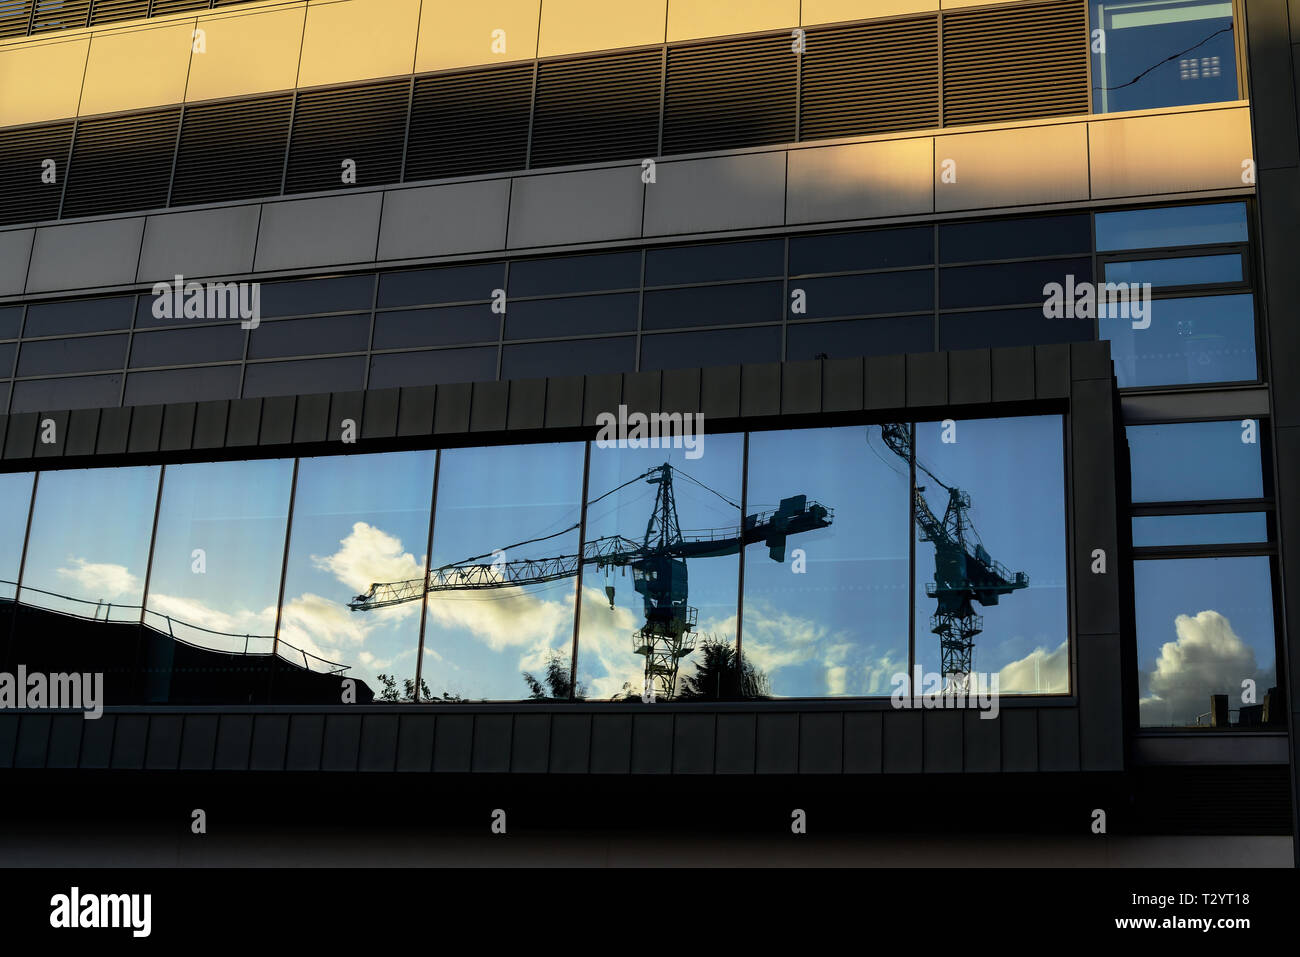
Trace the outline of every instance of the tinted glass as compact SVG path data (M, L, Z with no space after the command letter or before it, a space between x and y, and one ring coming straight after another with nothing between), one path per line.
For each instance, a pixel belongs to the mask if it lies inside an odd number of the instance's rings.
M1277 685L1270 562L1266 556L1237 558L1206 558L1134 562L1140 723L1145 727L1183 727L1208 726L1212 695L1227 695L1232 724L1240 723L1240 709L1250 704L1243 700L1243 682L1254 682L1254 703L1262 703L1268 689Z
M939 630L945 627L944 615L961 606L964 597L973 599L973 610L983 621L958 615L946 623L959 641L972 623L983 628L974 636L973 670L998 677L1001 693L1065 693L1069 691L1068 617L1062 419L1059 415L921 423L916 426L917 480L934 521L948 525L948 531L916 521L916 662L924 673L945 673ZM982 560L990 587L987 592L971 592L972 571ZM949 516L965 515L964 548L952 537ZM969 497L969 507L952 510L954 500L945 485Z
M23 376L118 369L124 365L128 337L124 334L94 337L29 341L24 343L19 358L17 374Z
M379 308L439 303L485 301L490 300L495 289L503 288L505 271L503 262L465 266L458 266L416 271L386 273L381 275L378 296Z
M784 520L808 526L777 541L762 539L746 547L742 657L756 684L777 696L889 695L893 674L908 672L908 623L909 501L907 460L892 454L870 427L753 433L750 438L747 514L758 517L756 527ZM777 518L781 509L796 510L794 519ZM817 503L831 511L820 517Z
M774 326L733 330L716 330L690 333L649 335L643 337L641 345L641 370L702 367L779 361L781 353L781 329Z
M885 273L817 279L803 279L791 284L791 318L827 318L908 312L932 311L934 296L934 277L931 269L894 273ZM793 313L797 290L805 292L805 313Z
M670 285L782 276L784 272L784 242L780 239L740 243L698 245L647 250L644 281L647 286Z
M787 333L787 360L816 358L819 353L834 358L930 351L934 349L934 319L930 316L903 318L880 318L863 320L789 325Z
M1091 341L1093 337L1093 320L1087 319L1045 318L1042 308L1021 309L945 314L940 317L940 350L946 350Z
M15 596L21 561L34 477L34 473L0 473L0 599L12 600Z
M536 697L568 699L571 673L575 580L571 575L537 583L526 561L564 556L577 556L583 460L582 445L573 443L446 450L440 466L432 564L446 570L438 580L449 586L476 580L520 580L518 585L485 589L445 588L430 592L425 633L423 679L435 699L517 700Z
M1245 203L1229 203L1098 213L1095 218L1097 250L1104 251L1212 244L1245 243L1248 239Z
M373 389L455 382L466 382L496 379L497 349L495 345L489 348L455 349L379 355L372 358L369 388Z
M505 379L634 371L635 366L636 346L635 337L615 338L512 345L506 346L503 351L501 378Z
M1076 284L1092 281L1092 265L1089 259L1012 263L996 265L943 268L940 272L940 304L942 309L1043 302L1045 286L1052 283L1066 284L1070 275Z
M416 599L365 611L352 611L348 603L375 583L421 580L425 574L435 454L432 450L368 455L345 455L303 459L299 465L277 650L279 656L298 670L287 673L297 682L302 697L339 700L338 678L357 680L357 701L410 699L416 675L421 603L417 586ZM283 674L277 674L276 699L289 700L290 689L281 690Z
M660 290L644 294L643 328L650 330L696 326L781 321L783 288L780 282Z
M0 307L0 339L15 338L19 335L22 322L23 306Z
M1256 380L1257 375L1253 296L1244 294L1196 298L1154 299L1150 304L1150 315L1139 319L1102 315L1098 325L1100 337L1110 340L1118 385L1127 387ZM1150 325L1144 328L1133 328L1146 322Z
M641 253L636 251L538 260L513 261L510 266L509 297L563 294L611 289L631 289L640 286L641 266Z
M238 364L226 366L200 367L186 369L132 373L127 378L124 405L155 404L237 398L239 394L241 368Z
M1130 450L1132 502L1188 501L1263 497L1264 492L1262 458L1258 439L1259 425L1258 420L1224 421L1128 426L1126 430Z
M1266 542L1268 534L1267 515L1263 512L1241 512L1188 515L1166 515L1134 517L1132 521L1133 543L1136 547Z
M369 310L372 306L375 276L371 275L358 275L333 278L286 282L262 283L260 289L260 313L263 318L291 315L307 315L317 313Z
M59 409L93 408L118 405L122 388L122 374L87 377L68 377L14 382L10 412L15 413Z
M500 331L500 317L492 312L489 303L475 305L376 313L373 348L381 349L423 346L452 345L477 342L497 342Z
M1240 254L1229 255L1173 258L1121 262L1107 262L1104 267L1104 280L1110 282L1150 283L1153 287L1237 283L1243 280L1242 258Z
M248 358L267 358L285 356L365 351L368 347L370 332L370 312L356 315L271 322L263 323L249 333Z
M510 304L506 318L505 335L507 339L540 338L614 332L635 332L640 298L636 293L562 299L526 300Z
M1101 113L1237 100L1238 95L1232 9L1230 0L1152 0L1148 2L1119 1L1089 4L1093 30L1104 30L1104 49L1093 46L1093 99L1095 111Z
M882 230L814 236L792 237L790 241L790 275L861 271L933 264L933 232L931 226L896 230Z
M0 344L0 375L7 377L11 375L14 367L14 362L17 352L17 343L8 343L6 344Z
M131 367L176 365L227 360L243 359L245 331L231 322L219 325L203 326L187 329L137 333L131 339Z
M686 448L625 448L592 446L587 515L587 541L620 535L625 541L610 546L629 554L626 576L617 565L604 572L593 570L584 576L577 679L588 696L598 699L641 697L646 688L647 662L653 654L669 668L654 679L656 698L711 699L741 696L735 665L739 564L737 535L741 524L740 499L743 439L739 434L705 435L701 446ZM659 528L647 533L647 523L663 490L664 465L668 465L678 524L685 541L716 541L718 550L692 557L676 557L662 550ZM664 633L650 638L641 634L648 623ZM634 554L648 544L644 559Z
M246 367L243 390L245 397L319 393L363 389L366 364L365 356L250 364Z
M947 224L939 226L940 263L951 263L1020 258L1090 252L1092 243L1089 220L1086 214Z
M103 331L130 328L135 296L123 296L106 298L65 302L35 303L28 306L28 312L24 334L29 337Z

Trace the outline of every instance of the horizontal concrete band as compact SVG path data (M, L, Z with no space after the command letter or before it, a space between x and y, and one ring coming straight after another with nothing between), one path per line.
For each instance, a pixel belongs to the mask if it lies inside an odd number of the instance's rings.
M0 299L118 288L173 278L235 277L308 270L438 261L445 258L778 228L844 224L1050 205L1253 190L1246 173L1253 153L1248 106L1231 104L1161 112L981 127L955 134L865 136L828 145L761 148L659 162L649 184L640 162L380 189L344 191L313 197L0 230Z
M872 19L986 5L993 0L758 0L639 0L635 3L612 3L607 0L484 0L472 3L448 3L431 0L273 0L195 14L178 14L0 41L0 127L171 104L491 64L855 20Z

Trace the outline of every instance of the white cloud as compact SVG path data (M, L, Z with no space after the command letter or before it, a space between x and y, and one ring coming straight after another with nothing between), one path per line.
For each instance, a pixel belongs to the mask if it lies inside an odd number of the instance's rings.
M1068 642L1063 641L1051 652L1040 646L1024 657L1005 665L998 673L999 693L1020 693L1035 694L1064 693L1068 692L1069 665Z
M1228 619L1217 611L1205 610L1193 616L1179 614L1174 621L1176 640L1163 644L1153 670L1147 676L1148 694L1139 701L1144 725L1179 726L1195 724L1197 715L1209 711L1211 694L1229 694L1231 707L1239 707L1242 682L1245 678L1260 679L1254 650L1235 633Z
M76 590L76 597L83 597L92 600L106 600L125 595L133 598L138 606L141 589L139 579L121 564L88 562L83 558L72 558L70 566L60 568L55 571L59 577L70 582Z
M317 568L331 574L353 592L349 597L366 592L372 583L402 581L421 578L424 573L424 558L417 559L409 552L405 552L400 539L365 522L355 522L349 534L341 540L339 550L328 556L311 556L312 563ZM406 618L419 611L418 600L365 612L382 620Z

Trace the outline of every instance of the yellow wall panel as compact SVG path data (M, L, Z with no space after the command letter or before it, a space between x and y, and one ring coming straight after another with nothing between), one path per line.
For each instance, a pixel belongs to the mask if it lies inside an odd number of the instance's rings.
M1087 130L1084 122L995 130L937 137L934 145L936 211L1003 207L1086 200L1089 194Z
M13 45L0 47L0 126L10 126L76 116L89 45L89 36L84 36L71 41Z
M308 5L298 85L304 87L407 74L412 73L418 22L420 17L420 0L342 0L329 3L312 3ZM430 13L437 17L437 6Z
M542 57L660 43L665 39L666 10L667 0L544 0L538 53Z
M669 0L667 28L668 42L706 37L722 36L778 29L797 26L799 22L799 0Z
M1100 198L1146 195L1202 190L1244 188L1251 184L1242 181L1243 163L1254 158L1248 107L1244 107L1144 116L1091 122L1089 135L1093 197Z
M224 15L198 18L198 27L205 33L205 52L192 55L185 100L190 101L247 95L295 88L306 7L300 6L239 16Z
M802 23L806 25L878 18L937 11L939 7L939 0L802 0Z
M182 102L194 36L194 21L188 19L159 27L149 27L94 34L91 41L80 111L84 115L139 109Z
M426 8L420 22L416 67L419 73L536 57L540 0L485 0L478 2L434 5L434 0L426 0ZM494 33L497 29L503 31L504 52L494 51Z

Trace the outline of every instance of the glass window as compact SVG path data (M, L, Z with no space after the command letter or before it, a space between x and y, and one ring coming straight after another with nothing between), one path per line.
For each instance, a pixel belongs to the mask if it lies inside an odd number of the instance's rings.
M15 597L30 507L34 473L0 473L0 600L12 601Z
M501 378L505 379L621 372L633 371L635 367L636 339L632 335L627 337L509 345L503 349Z
M252 697L262 700L270 675L267 655L272 654L293 467L292 459L168 465L165 472L145 611L146 698L156 702L245 703Z
M439 470L432 564L444 571L433 578L453 586L429 592L422 678L435 700L519 700L532 697L568 699L571 681L575 578L563 572L551 581L536 581L539 572L554 566L530 567L528 561L553 559L573 570L578 552L583 449L578 443L444 450ZM518 586L473 588L475 580L524 579Z
M364 383L366 360L364 356L291 361L293 362L249 363L245 371L244 397L303 394L360 390Z
M371 360L370 389L492 380L496 379L497 348L494 344L489 348L451 349L378 355Z
M295 668L276 671L275 700L312 699L325 687L337 702L340 690L312 676L324 674L357 680L357 701L410 699L416 675L421 602L417 599L363 611L352 611L348 604L373 584L424 579L435 456L433 450L412 452L318 457L300 460L294 503L277 654Z
M641 353L641 370L690 368L779 361L781 357L781 330L779 326L728 330L716 330L687 333L647 335L642 338Z
M10 414L51 410L105 407L118 405L122 389L122 374L83 377L68 377L21 381L14 383Z
M1134 547L1146 547L1266 542L1268 538L1267 514L1263 512L1235 512L1199 514L1139 516L1132 519L1133 543Z
M1103 43L1093 42L1093 99L1095 112L1103 113L1237 100L1238 92L1231 0L1120 0L1089 4L1093 30L1103 30Z
M237 325L226 323L221 325L175 330L136 333L131 340L131 367L139 367L173 365L243 359L244 350L244 331Z
M1025 258L1090 252L1092 243L1088 214L1067 215L942 224L939 228L940 263L954 263Z
M160 469L148 467L66 470L41 473L38 482L20 598L23 603L84 618L105 621L140 621L143 595Z
M1131 469L1131 501L1136 502L1163 502L1264 497L1264 489L1261 449L1258 442L1259 424L1257 420L1221 421L1128 426L1126 430L1129 445Z
M1092 262L1086 258L1040 262L1028 262L981 266L949 267L940 270L940 305L942 309L1044 302L1044 286L1053 283L1066 284L1071 275L1076 285L1092 281Z
M932 351L934 347L934 322L932 316L886 318L820 323L799 323L788 326L787 360L810 359L822 354L830 358L879 355Z
M1046 318L1040 308L1032 308L944 314L940 316L940 350L947 350L1091 341L1093 337L1093 323L1091 319Z
M1224 695L1232 726L1252 723L1252 707L1263 703L1268 689L1277 686L1270 558L1248 557L1134 561L1140 723L1144 727L1180 727L1211 726L1214 695Z
M762 694L804 697L889 695L893 674L908 673L909 464L881 442L877 427L844 428L753 433L749 441L747 525L756 529L746 547L742 649L744 665ZM783 525L790 531L775 539L761 532Z
M14 361L17 351L17 343L0 344L0 375L7 376L12 375L12 371L14 366Z
M641 276L641 251L618 252L548 259L512 261L510 265L509 297L539 296L619 289L634 289L639 287Z
M500 317L492 312L489 302L475 305L445 307L377 313L375 317L374 349L406 348L424 346L456 345L479 342L497 342L500 332Z
M234 398L238 398L241 369L240 365L228 365L171 370L130 373L127 378L124 405L160 404L174 402L191 402Z
M368 349L370 332L370 313L261 323L249 333L248 358L261 358L364 351Z
M128 338L125 334L104 336L30 341L24 342L18 364L18 376L29 376L98 370L120 369L124 366Z
M643 328L649 330L697 326L782 321L783 284L778 282L767 282L659 290L646 293L644 299Z
M1098 325L1100 337L1110 340L1118 386L1127 387L1256 380L1257 376L1254 324L1254 299L1250 294L1207 297L1158 299L1149 302L1150 314L1138 320L1102 311Z
M0 307L0 339L17 338L21 327L23 312L23 306L14 306Z
M615 332L636 332L640 296L636 293L619 294L561 299L525 300L510 304L506 317L505 338L510 339L527 339Z
M963 663L962 642L973 641L969 664L976 672L998 676L1000 693L1059 694L1070 690L1062 419L1059 415L919 423L916 427L916 480L929 510L924 522L917 516L915 619L916 664L924 673L947 674ZM960 539L952 532L959 525Z
M372 274L322 279L267 283L260 284L260 314L262 318L320 313L368 310L372 307L375 278Z
M670 285L782 276L784 272L784 242L779 239L738 243L692 245L647 250L644 281L647 286Z
M1183 206L1121 211L1095 214L1097 251L1106 251L1216 244L1243 243L1249 241L1245 203L1235 203Z
M926 311L932 311L934 299L934 276L932 270L914 270L900 273L879 273L818 279L803 279L791 284L791 307L794 303L793 295L800 289L805 293L806 313L792 314L793 318L826 318Z
M493 290L504 287L504 262L445 267L426 270L381 273L378 301L379 308L442 303L487 301L492 298Z
M38 303L29 305L24 335L32 337L125 329L131 327L131 316L135 301L135 296L123 296L87 300Z
M934 256L932 226L913 228L792 237L790 241L790 276L820 273L847 272L926 265L932 265Z
M1243 281L1243 267L1241 254L1169 258L1121 262L1113 261L1104 264L1104 282L1148 283L1155 287L1239 283Z
M586 695L594 699L641 698L646 689L647 662L654 662L656 699L739 697L743 687L735 672L739 557L740 502L743 437L738 434L709 434L694 448L592 448L586 525L589 548L598 541L625 558L601 570L589 566L584 575L577 678ZM676 515L676 523L659 521L647 527L653 515ZM674 543L680 529L680 552L665 548L662 543ZM672 507L665 507L665 492L672 496Z

